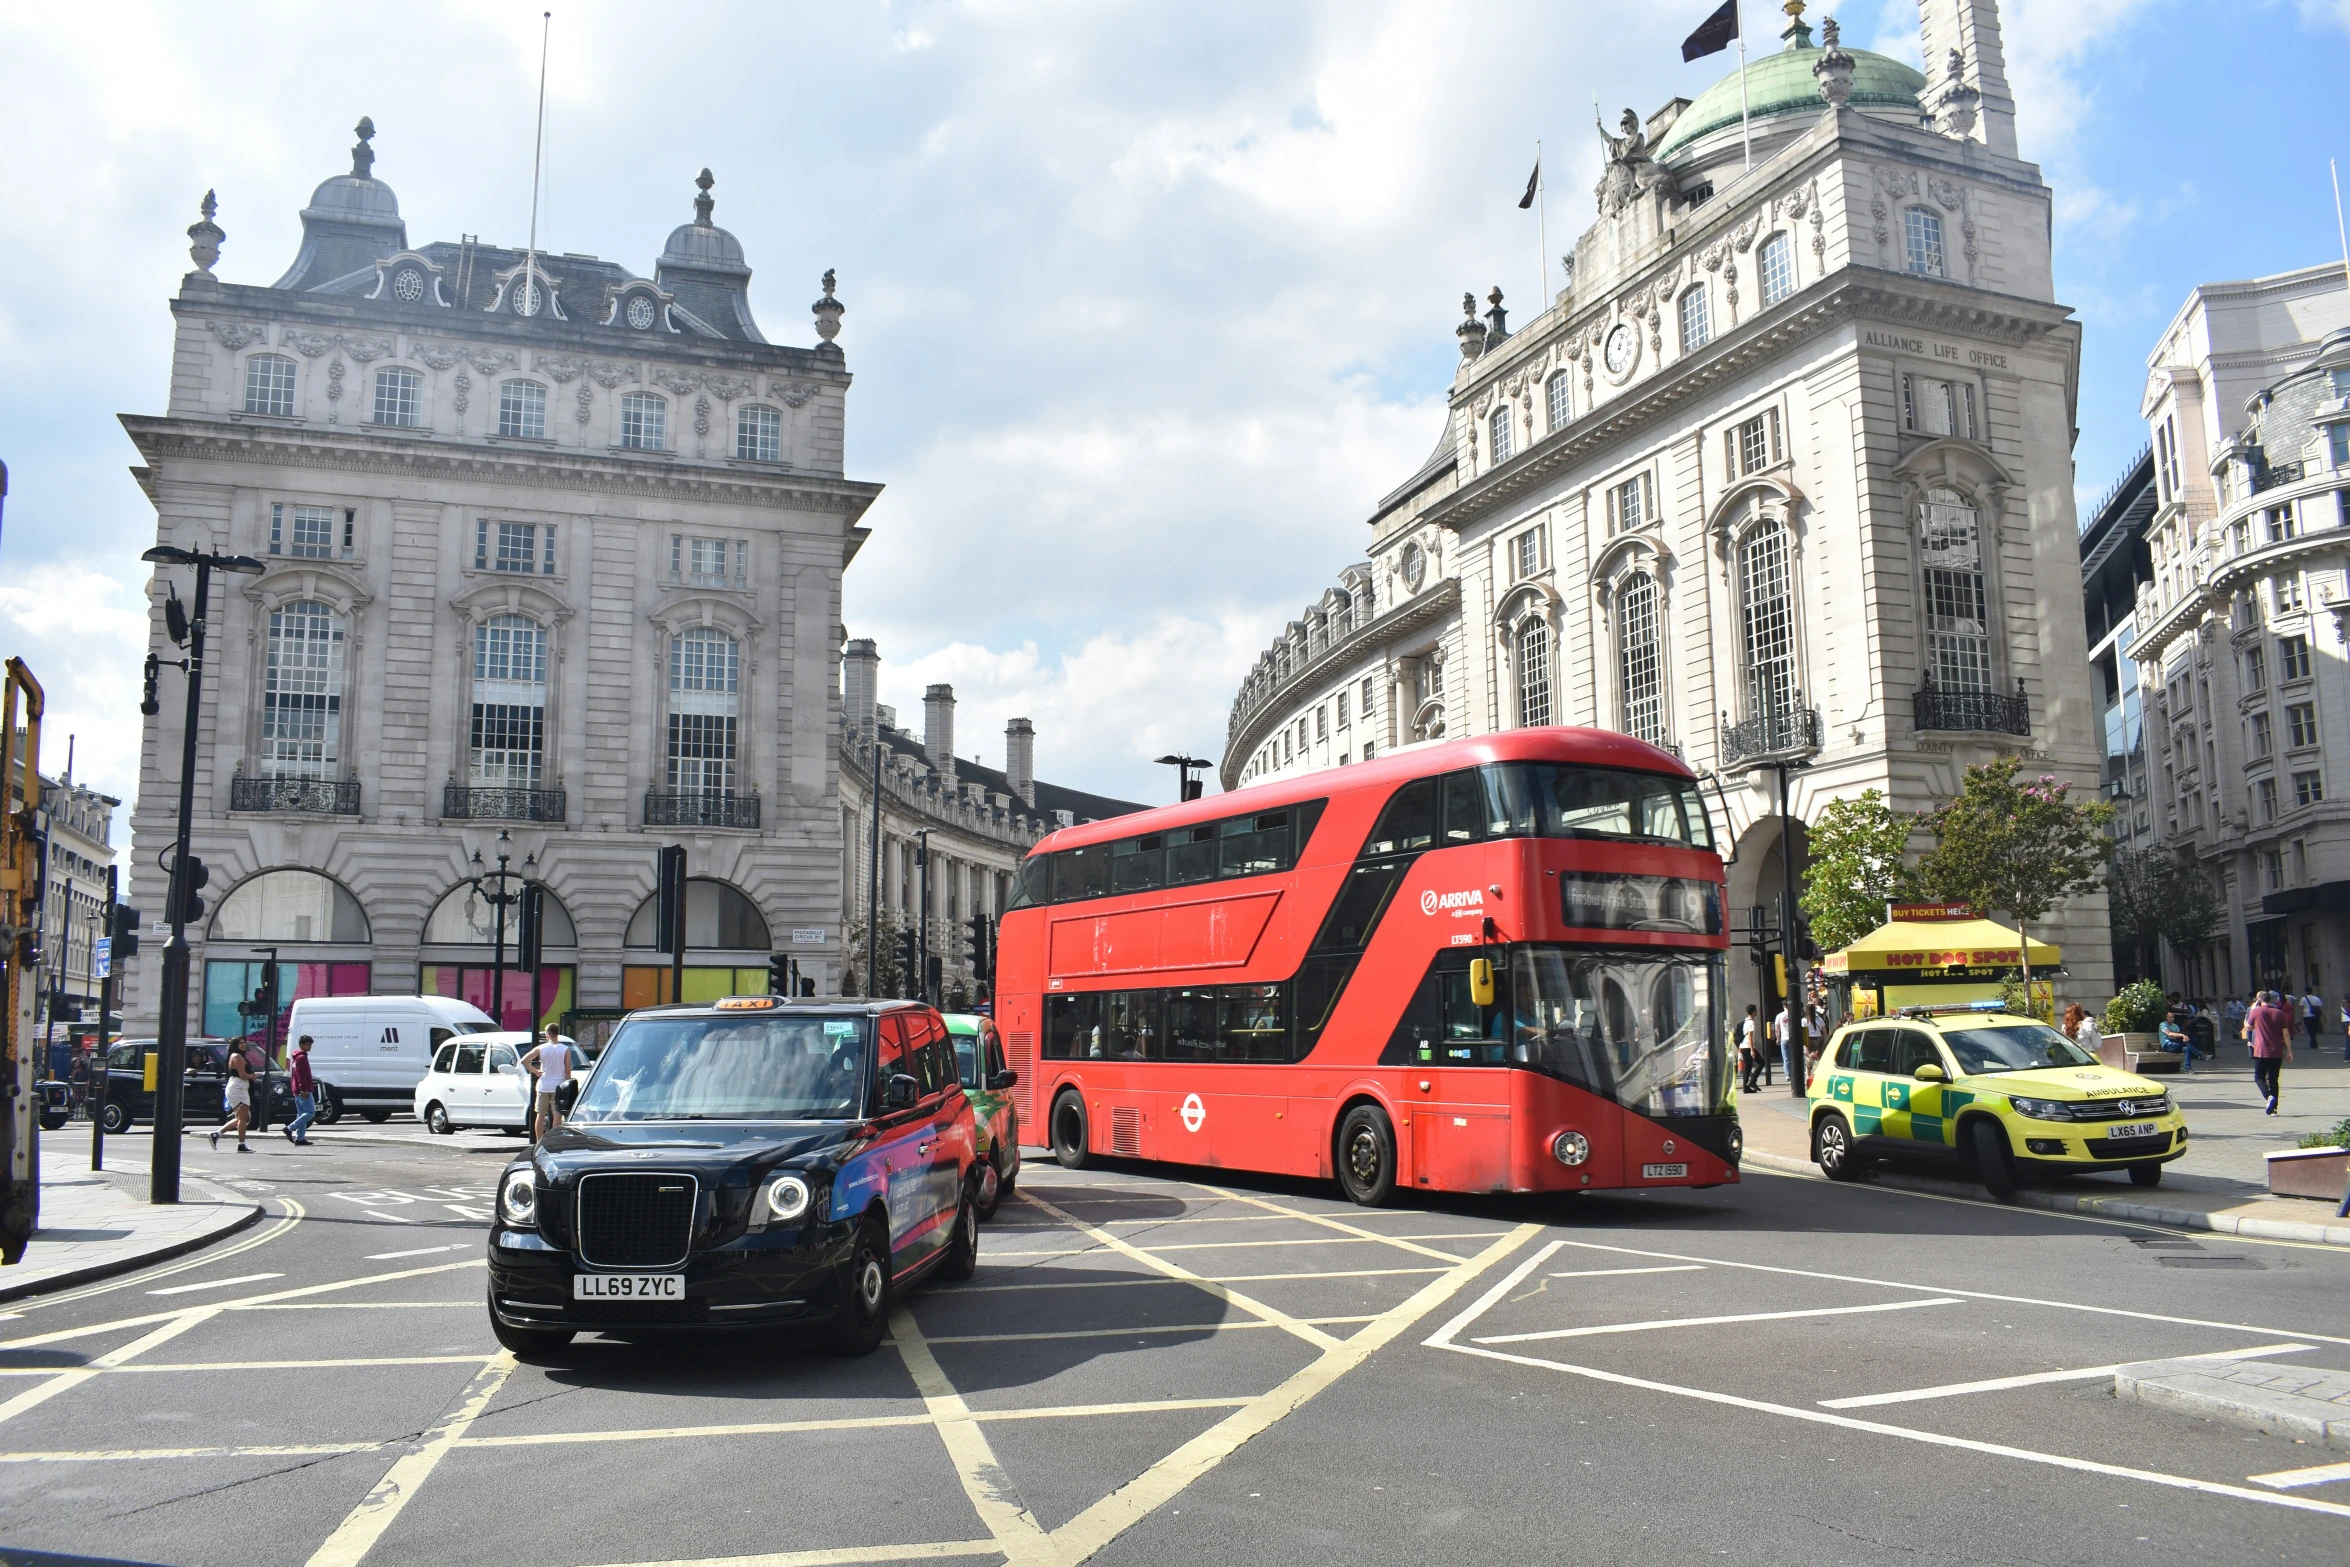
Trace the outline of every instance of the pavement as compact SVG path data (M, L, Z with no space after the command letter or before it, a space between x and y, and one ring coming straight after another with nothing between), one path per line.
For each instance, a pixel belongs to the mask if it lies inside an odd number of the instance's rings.
M483 1300L484 1226L497 1167L453 1138L399 1139L399 1121L359 1139L235 1160L190 1146L189 1173L263 1201L268 1217L243 1237L159 1268L27 1302L0 1330L0 1536L12 1550L206 1567L219 1562L357 1567L813 1567L875 1562L1433 1567L1499 1562L1890 1561L2338 1564L2350 1556L2350 1475L2315 1443L2114 1394L2123 1365L2162 1356L2284 1367L2307 1380L2350 1376L2350 1255L2331 1247L2206 1237L1935 1194L1754 1172L1725 1188L1542 1198L1422 1198L1362 1211L1320 1183L1116 1162L1074 1173L1039 1159L982 1236L978 1277L904 1295L880 1352L844 1361L768 1336L586 1337L544 1363L516 1364L491 1338Z
M2252 1085L2249 1063L2239 1051L2190 1075L2152 1075L2182 1104L2190 1130L2189 1152L2166 1167L2160 1187L2134 1188L2123 1171L2095 1172L2025 1187L2016 1195L2019 1205L2239 1236L2350 1247L2350 1219L2333 1218L2334 1202L2269 1196L2264 1153L2296 1146L2301 1135L2328 1130L2350 1114L2350 1070L2337 1043L2321 1053L2299 1048L2285 1071L2278 1115L2268 1116ZM1780 1084L1739 1098L1747 1164L1791 1174L1816 1174L1810 1156L1807 1105ZM1872 1174L1879 1183L1917 1191L1981 1197L1980 1185L1918 1168L1880 1165Z
M147 1137L109 1138L106 1147L108 1170L94 1173L89 1167L89 1124L75 1121L60 1132L42 1132L39 1147L41 1178L39 1225L22 1261L0 1270L0 1303L67 1289L186 1254L253 1225L262 1216L259 1203L219 1183L184 1176L179 1204L154 1206L148 1200Z

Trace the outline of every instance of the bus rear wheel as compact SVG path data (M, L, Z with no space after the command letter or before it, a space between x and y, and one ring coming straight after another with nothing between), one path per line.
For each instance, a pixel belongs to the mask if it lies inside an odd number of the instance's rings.
M1074 1090L1063 1095L1054 1104L1052 1118L1051 1146L1055 1158L1062 1167L1072 1170L1083 1170L1090 1162L1088 1120L1082 1096Z
M1338 1171L1341 1188L1352 1202L1365 1207L1381 1207L1391 1199L1395 1184L1396 1154L1392 1124L1387 1114L1375 1104L1358 1104L1343 1117L1338 1140Z

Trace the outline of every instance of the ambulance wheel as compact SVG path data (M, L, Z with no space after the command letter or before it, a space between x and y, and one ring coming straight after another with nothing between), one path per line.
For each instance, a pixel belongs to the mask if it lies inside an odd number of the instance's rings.
M1822 1116L1815 1124L1813 1135L1813 1159L1824 1175L1832 1181L1848 1182L1860 1179L1864 1171L1864 1162L1854 1149L1852 1135L1843 1117L1839 1113L1831 1112Z
M2160 1185L2163 1173L2163 1166L2158 1163L2146 1163L2129 1166L2129 1174L2133 1185L2142 1188L2151 1188Z
M1967 1143L1975 1164L1977 1175L1991 1197L2003 1203L2013 1200L2018 1188L2017 1176L2008 1150L2006 1136L1998 1123L1988 1118L1978 1118L1968 1124Z

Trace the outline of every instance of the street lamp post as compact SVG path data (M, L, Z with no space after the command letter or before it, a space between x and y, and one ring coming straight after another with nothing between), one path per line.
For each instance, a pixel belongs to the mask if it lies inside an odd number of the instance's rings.
M190 869L192 823L210 578L215 570L247 575L264 573L267 565L254 557L225 555L216 548L203 554L165 544L145 550L141 558L154 564L193 565L196 574L192 618L186 623L186 660L166 661L149 654L149 691L155 669L164 662L177 663L186 670L186 701L177 823L167 900L171 930L163 951L156 1090L151 1157L150 1202L176 1205L179 1197L190 956L186 930L196 892ZM151 695L141 708L150 717L158 710Z
M535 853L526 856L521 877L509 870L511 839L509 831L502 827L495 841L496 871L483 870L484 860L478 848L473 853L470 861L477 873L467 880L475 895L493 908L495 925L491 1013L500 1027L504 1028L503 997L506 911L520 898L519 890L508 888L511 881L529 881L528 873L537 870ZM535 1018L537 999L534 993L531 1006ZM491 890L485 890L484 883L491 884Z
M917 997L929 1002L928 960L931 914L930 874L927 840L931 830L923 827L913 834L917 842L916 863L919 870L919 907L917 925L917 974L913 976Z
M1205 780L1195 781L1191 775L1195 769L1204 770L1213 764L1207 759L1195 758L1185 754L1169 754L1156 759L1156 764L1173 766L1179 769L1179 803L1199 798Z

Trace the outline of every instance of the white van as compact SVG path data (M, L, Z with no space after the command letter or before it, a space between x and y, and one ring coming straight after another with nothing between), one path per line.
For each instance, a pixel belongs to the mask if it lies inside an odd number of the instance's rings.
M291 1042L308 1033L314 1039L309 1062L319 1086L319 1122L333 1124L347 1107L374 1123L386 1121L394 1110L410 1108L415 1088L428 1071L440 1046L454 1036L495 1031L498 1025L487 1013L460 999L436 995L303 998L293 1003L285 1037Z

